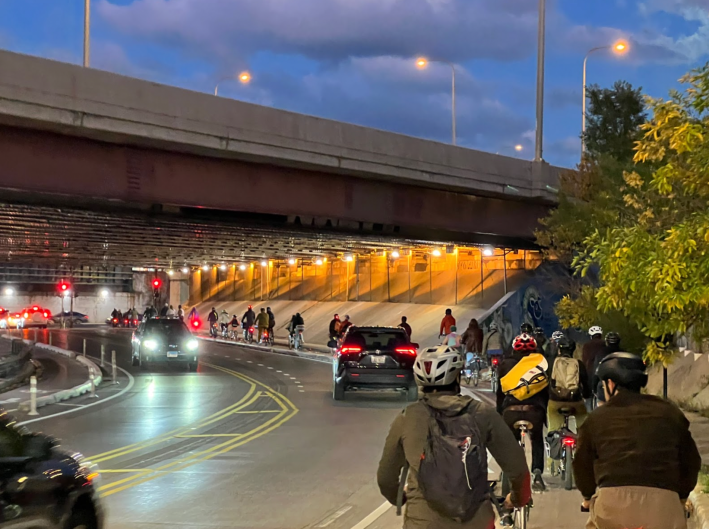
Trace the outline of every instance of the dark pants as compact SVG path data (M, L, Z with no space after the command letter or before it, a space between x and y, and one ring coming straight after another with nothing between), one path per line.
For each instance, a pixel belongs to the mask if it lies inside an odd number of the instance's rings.
M514 428L514 424L518 421L523 420L532 423L533 427L531 431L528 431L528 437L532 443L532 472L538 470L543 473L545 463L544 430L546 419L546 415L545 411L536 407L531 407L525 406L525 408L530 408L523 411L514 409L514 407L503 410L503 418L505 422L512 430L517 440L520 441L520 430Z

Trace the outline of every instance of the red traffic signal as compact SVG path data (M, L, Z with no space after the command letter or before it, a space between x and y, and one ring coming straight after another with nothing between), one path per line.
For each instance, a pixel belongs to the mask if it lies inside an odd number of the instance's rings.
M68 291L71 287L70 283L61 280L58 286L60 291L63 292L64 292Z
M162 282L159 278L155 278L152 282L152 285L155 290L159 289L161 287L162 283Z

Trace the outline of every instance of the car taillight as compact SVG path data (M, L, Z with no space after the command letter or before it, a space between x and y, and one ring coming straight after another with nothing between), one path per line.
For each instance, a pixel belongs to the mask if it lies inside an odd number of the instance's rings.
M398 347L394 349L397 353L406 355L415 356L417 355L417 350L413 347Z
M565 437L563 440L564 445L569 446L574 446L576 443L576 439L572 437Z
M40 310L38 306L34 306L33 308L32 306L32 311L34 312L38 312Z
M343 355L360 353L362 352L362 347L358 346L342 346L339 353Z
M192 324L194 328L198 328L200 325L200 321L196 319L192 321Z
M29 318L29 313L25 312L24 314L24 318Z
M43 314L44 317L47 318L49 317L49 313L45 311Z

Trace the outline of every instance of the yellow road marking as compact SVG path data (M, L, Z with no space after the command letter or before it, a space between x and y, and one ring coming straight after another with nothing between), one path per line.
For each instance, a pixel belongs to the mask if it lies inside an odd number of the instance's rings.
M96 463L109 460L141 449L146 448L170 439L180 432L187 432L205 425L204 423L209 424L213 423L212 419L218 416L222 418L226 416L230 410L240 406L252 396L256 388L256 384L252 381L245 380L250 386L248 391L240 400L224 409L218 411L196 423L184 426L168 432L159 436L114 449L106 452L100 453L88 458L91 461Z
M201 438L224 437L242 437L247 434L196 434L192 435L180 435L174 436L177 438Z
M235 371L208 363L203 364L239 378L252 385L249 394L239 401L240 406L235 410L234 405L211 416L200 423L201 426L212 423L217 415L225 416L235 413L254 402L260 397L270 397L281 407L281 411L275 411L277 415L245 434L213 434L208 437L232 437L229 441L218 444L208 449L192 454L184 459L178 460L145 472L139 473L99 487L102 496L108 496L157 478L165 474L175 472L225 453L262 436L276 429L296 415L299 411L288 398L276 392L265 384ZM256 385L266 390L257 392L248 402L244 402L253 391ZM116 454L110 458L116 457L121 454Z
M149 469L100 469L99 473L101 474L108 473L124 473L145 472L150 472L153 470Z
M236 414L258 414L275 413L279 413L279 411L277 410L262 410L260 411L236 411L231 413Z

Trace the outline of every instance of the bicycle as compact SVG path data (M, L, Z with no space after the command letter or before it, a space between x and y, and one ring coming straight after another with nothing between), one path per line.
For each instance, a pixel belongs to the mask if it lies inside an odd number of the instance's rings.
M561 430L559 430L560 450L559 458L552 457L552 448L548 440L545 440L545 448L546 454L550 462L550 474L555 477L560 475L566 490L572 490L574 486L573 469L573 463L574 453L577 441L577 435L569 428L569 418L574 415L574 408L561 407L558 411L564 418L564 424ZM555 461L559 460L558 469Z
M297 325L294 332L289 335L289 348L291 349L298 350L302 349L304 339L303 335L304 329L304 325Z
M514 529L527 529L528 525L531 508L533 507L533 501L531 498L529 503L523 507L515 507L510 513L504 506L505 496L497 496L495 490L497 482L492 481L488 482L490 489L490 499L498 514L502 527L511 527Z
M500 363L500 356L491 356L490 361L490 369L491 389L493 393L497 391L498 374L497 370Z
M531 509L533 505L532 500L522 508L516 508L510 513L504 510L502 506L494 500L495 496L491 494L491 498L497 508L504 526L511 527L518 529L526 529ZM528 468L531 460L531 439L528 443L528 432L534 427L531 422L524 420L519 420L514 423L513 428L520 431L520 438L519 443L524 452ZM509 491L509 483L503 473L502 480L503 501L506 495ZM504 521L511 521L512 525Z
M480 379L480 374L482 367L482 360L477 353L470 353L471 357L466 360L466 364L463 369L463 376L466 381L466 384L470 384L472 380L474 386L477 387Z

